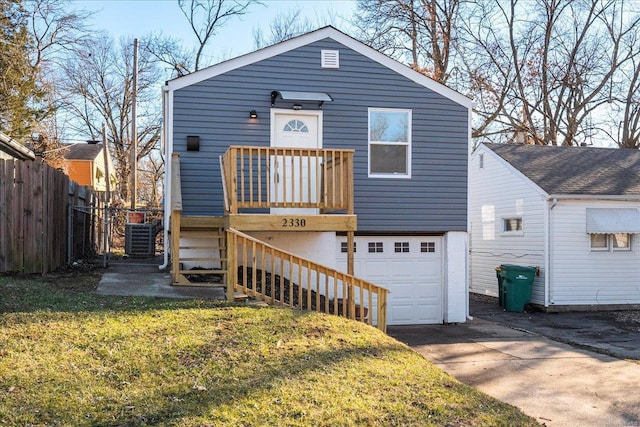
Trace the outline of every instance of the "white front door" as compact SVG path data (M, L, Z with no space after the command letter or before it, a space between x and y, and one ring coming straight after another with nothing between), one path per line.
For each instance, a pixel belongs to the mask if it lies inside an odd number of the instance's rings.
M319 183L318 176L320 159L314 157L302 160L298 157L293 158L289 155L275 156L271 160L271 200L275 202L317 202L319 195ZM271 147L302 148L322 148L322 111L296 111L272 109ZM317 213L318 209L296 209L294 213L305 214L312 214ZM291 213L292 211L286 208L272 208L271 212L275 214Z

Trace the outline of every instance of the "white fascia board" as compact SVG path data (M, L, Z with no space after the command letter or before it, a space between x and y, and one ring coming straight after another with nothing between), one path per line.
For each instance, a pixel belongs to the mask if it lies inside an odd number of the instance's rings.
M640 202L640 195L598 195L576 194L550 194L548 197L549 200L557 199L574 200L592 200L615 201L629 201Z
M499 155L492 150L488 148L483 144L480 144L471 156L474 157L480 153L488 153L492 156L512 173L517 176L525 182L529 183L538 193L538 194L547 199L553 199L553 197L551 196L538 185L530 179L520 171Z
M4 133L0 132L0 142L6 147L10 154L22 160L35 160L35 153L23 145L14 140L10 137Z
M420 85L429 89L471 110L472 106L472 100L448 87L435 81L366 45L332 27L328 26L262 49L235 58L166 82L166 90L174 91L225 73L275 56L315 42L326 38L330 38L409 79Z

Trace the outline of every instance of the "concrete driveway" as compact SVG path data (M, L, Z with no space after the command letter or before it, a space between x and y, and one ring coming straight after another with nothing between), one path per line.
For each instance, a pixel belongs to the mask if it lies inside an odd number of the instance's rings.
M412 348L456 378L500 400L515 406L547 426L640 426L640 363L636 360L627 360L584 349L593 343L594 339L584 338L581 343L570 344L546 337L518 326L519 321L513 321L517 316L530 317L527 313L505 313L497 317L489 315L494 310L502 311L499 307L485 307L481 304L471 303L471 314L477 313L473 320L463 324L398 327L389 327L389 334ZM561 316L540 312L539 316L553 316L554 322L566 326ZM578 323L581 315L574 317ZM636 341L636 347L640 347L640 341ZM606 329L606 324L597 325Z

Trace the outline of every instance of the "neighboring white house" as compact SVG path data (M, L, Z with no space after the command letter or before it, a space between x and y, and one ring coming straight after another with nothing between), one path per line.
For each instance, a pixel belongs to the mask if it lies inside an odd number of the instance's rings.
M539 267L541 274L534 280L532 302L549 310L600 308L626 308L640 306L640 196L640 151L635 150L582 147L563 147L505 144L483 144L475 149L470 158L469 214L470 218L470 292L497 297L498 289L495 268L503 263Z

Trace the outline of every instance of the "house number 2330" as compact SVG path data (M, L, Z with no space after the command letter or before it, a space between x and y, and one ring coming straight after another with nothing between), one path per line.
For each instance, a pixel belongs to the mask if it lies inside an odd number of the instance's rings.
M283 218L282 221L282 227L305 227L306 225L306 221L305 219L297 218Z

